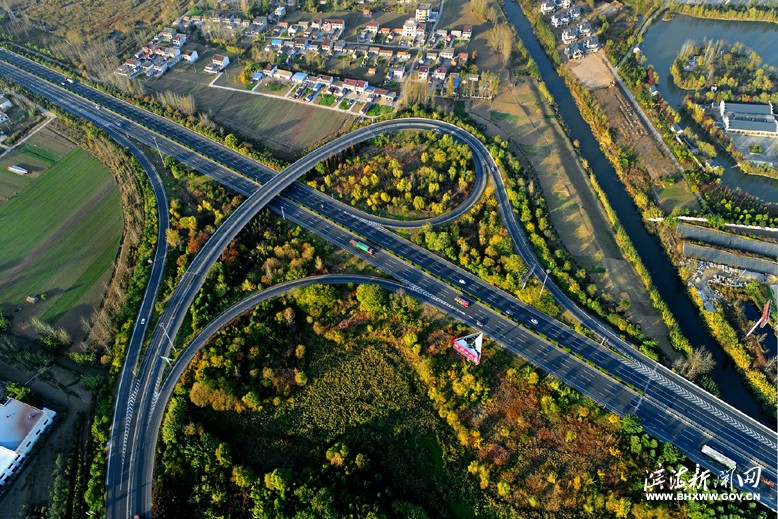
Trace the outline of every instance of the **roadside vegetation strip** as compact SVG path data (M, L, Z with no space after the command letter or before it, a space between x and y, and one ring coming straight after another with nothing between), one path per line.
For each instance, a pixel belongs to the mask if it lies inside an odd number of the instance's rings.
M765 373L753 367L753 359L738 337L738 333L721 313L721 308L717 306L717 312L711 312L705 311L702 302L697 294L690 290L693 300L699 309L710 332L722 346L724 350L732 360L752 391L762 403L764 410L772 416L776 417L776 405L778 401L776 386L766 378Z
M590 180L615 230L615 237L624 255L632 264L649 292L653 306L659 313L668 328L670 340L674 348L687 353L691 352L691 345L683 334L677 321L667 305L662 298L655 286L648 271L634 247L626 232L621 225L616 214L593 173L590 173Z

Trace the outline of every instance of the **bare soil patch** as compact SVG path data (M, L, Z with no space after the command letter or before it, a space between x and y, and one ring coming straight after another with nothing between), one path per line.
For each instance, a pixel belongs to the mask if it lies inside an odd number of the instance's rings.
M573 61L569 62L569 66L579 80L586 86L591 89L605 88L613 84L615 80L610 70L604 62L599 52L587 55L583 60Z

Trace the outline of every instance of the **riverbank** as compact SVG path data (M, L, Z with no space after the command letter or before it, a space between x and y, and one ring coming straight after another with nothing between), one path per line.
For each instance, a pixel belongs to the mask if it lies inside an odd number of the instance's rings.
M707 334L706 329L695 307L689 299L673 265L663 252L664 247L659 238L650 234L643 225L642 217L635 209L634 203L619 180L613 167L600 148L600 144L583 118L571 93L535 36L532 25L516 3L509 2L504 5L505 13L521 35L528 51L537 64L541 76L563 117L572 139L578 140L580 153L585 158L612 206L614 211L646 267L652 279L663 281L654 285L677 320L684 335L696 346L703 345L709 348L713 354L717 364L713 374L721 389L723 399L758 420L768 423L759 405L736 372L732 368L719 345Z

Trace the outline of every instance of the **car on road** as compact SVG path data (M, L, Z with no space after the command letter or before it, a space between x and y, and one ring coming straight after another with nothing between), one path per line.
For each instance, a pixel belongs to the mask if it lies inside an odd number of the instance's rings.
M142 318L140 323L141 325L145 325L146 321L146 319L144 318Z
M537 319L533 318L531 319L530 320L531 324L536 325L540 324L539 323Z
M478 326L482 326L482 322L479 320L478 319L477 324Z
M466 284L465 280L460 278L458 281L459 283L463 285Z
M512 316L513 315L513 311L509 310L507 310L505 311L506 315Z

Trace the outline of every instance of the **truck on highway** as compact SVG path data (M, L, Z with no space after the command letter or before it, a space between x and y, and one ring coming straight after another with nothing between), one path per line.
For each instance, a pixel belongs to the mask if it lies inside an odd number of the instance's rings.
M349 243L353 246L371 255L374 255L375 251L373 248L363 242L352 239Z
M457 304L466 308L470 306L470 302L462 297L455 297L454 300Z
M715 460L730 469L736 468L736 462L730 458L710 446L707 444L702 447L701 451L709 457Z

